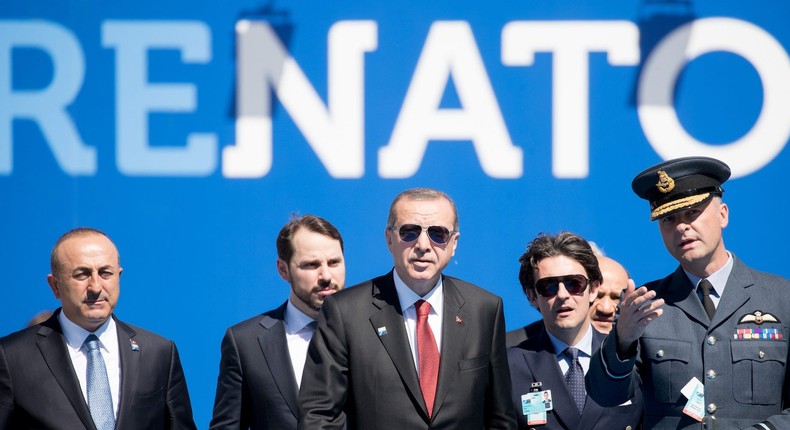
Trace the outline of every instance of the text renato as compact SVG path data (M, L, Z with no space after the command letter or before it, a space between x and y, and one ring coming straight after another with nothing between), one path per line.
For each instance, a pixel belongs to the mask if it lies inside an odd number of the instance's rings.
M212 30L200 21L131 21L109 20L101 24L101 45L115 51L116 164L121 173L131 176L207 176L219 169L227 178L256 178L266 176L272 166L273 141L271 92L275 94L332 178L361 178L364 174L365 149L364 132L365 55L378 48L378 27L376 21L338 21L330 27L327 39L327 99L325 103L270 25L264 21L239 21L236 25L237 55L235 141L221 148L215 133L191 133L178 146L149 145L148 114L196 111L197 87L185 82L151 83L147 77L150 51L160 49L178 50L184 63L204 64L212 61ZM732 18L703 18L681 25L662 38L644 60L637 88L637 114L648 143L665 159L692 153L720 158L733 166L733 177L748 175L768 164L786 146L790 131L790 57L776 38L752 23ZM517 178L523 175L522 148L513 144L468 21L437 21L431 24L389 140L377 153L378 175L383 178L407 178L418 171L428 144L432 140L471 141L484 173L495 178ZM69 175L96 175L97 166L96 148L83 141L77 126L67 110L83 86L86 66L82 47L73 33L55 22L37 21L0 21L0 176L13 173L13 120L33 120L40 128L60 167ZM610 66L640 65L639 28L631 21L511 21L501 31L501 63L510 67L532 66L536 53L552 53L552 174L558 178L585 178L589 171L588 69L590 52L605 53ZM763 106L751 130L726 145L709 145L694 138L684 129L673 106L673 92L679 76L690 60L715 50L733 53L745 58L759 74L763 89ZM53 79L44 89L14 90L12 83L12 49L35 48L49 55L53 64ZM439 107L449 79L453 80L461 107L451 109Z

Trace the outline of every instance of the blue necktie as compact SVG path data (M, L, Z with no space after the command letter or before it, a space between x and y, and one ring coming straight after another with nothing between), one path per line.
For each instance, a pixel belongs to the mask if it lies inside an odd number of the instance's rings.
M571 360L569 368L565 375L566 383L572 395L580 414L583 410L586 402L586 392L584 376L584 371L578 359L579 350L577 348L569 347L562 353Z
M112 397L110 389L108 376L105 364L101 354L99 341L96 335L92 334L86 338L84 345L87 351L87 388L88 404L90 412L97 430L113 430L115 426L115 418L113 408Z

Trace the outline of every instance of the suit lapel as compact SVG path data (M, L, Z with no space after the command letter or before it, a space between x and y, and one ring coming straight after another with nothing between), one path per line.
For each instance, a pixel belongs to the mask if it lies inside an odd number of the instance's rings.
M61 387L76 413L87 429L95 429L94 425L73 366L67 350L65 339L57 319L58 311L39 329L38 333L41 337L37 343L38 348L57 382Z
M419 404L427 420L427 412L407 335L402 314L393 279L392 273L373 280L372 303L378 310L372 314L369 319L375 332L391 359L412 397L419 400Z
M592 400L588 394L581 418L578 428L584 429L593 428L600 418L605 409ZM594 354L599 350L603 340L606 336L591 327L593 335L591 352Z
M465 322L472 320L462 309L465 304L465 300L451 280L444 276L443 281L444 305L442 327L442 343L440 355L440 362L439 375L434 407L434 412L438 413L458 372L458 364L462 357L468 331Z
M728 320L730 316L743 306L750 298L748 288L754 285L754 280L751 272L745 266L742 262L733 255L734 263L724 291L717 307L712 323L712 328L721 324Z
M709 325L710 321L690 281L681 267L678 267L667 282L662 283L662 291L658 291L658 297L665 299L666 303L676 306L690 317L706 327Z
M523 357L532 373L535 381L542 382L542 390L551 389L552 402L554 416L563 423L566 428L579 428L580 414L566 384L565 379L558 364L556 353L545 330L532 339L527 339L527 349L523 351Z
M295 417L298 417L298 385L294 373L287 344L284 321L286 303L273 311L263 316L259 323L262 328L258 337L258 342L266 363L277 386L287 404Z
M116 429L122 429L127 421L134 422L135 417L131 416L127 417L130 413L137 390L138 382L140 375L140 355L147 345L140 345L136 343L135 338L137 333L129 326L123 323L113 316L117 329L119 353L121 366L121 380L120 387L121 395L117 417ZM136 348L131 347L136 344Z

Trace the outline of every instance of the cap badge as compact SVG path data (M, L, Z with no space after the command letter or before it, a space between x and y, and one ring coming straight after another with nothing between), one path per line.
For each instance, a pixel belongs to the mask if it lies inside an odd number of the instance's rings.
M664 171L660 170L657 172L659 180L656 185L659 191L663 193L667 193L672 191L675 186L675 181Z

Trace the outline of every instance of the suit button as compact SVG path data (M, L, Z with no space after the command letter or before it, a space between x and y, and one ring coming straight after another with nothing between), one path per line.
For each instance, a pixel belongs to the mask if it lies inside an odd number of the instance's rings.
M713 336L709 336L707 340L708 345L711 346L715 345L716 341L716 338Z
M716 412L717 408L715 404L713 402L706 407L708 413L712 414Z
M629 425L625 427L625 430L632 430L632 427Z
M758 355L760 359L762 359L766 356L765 355L764 351L759 351Z
M709 370L707 373L707 378L710 380L714 379L717 375L715 371L713 370Z
M656 354L657 358L663 358L664 356L664 351L663 349L659 349Z

